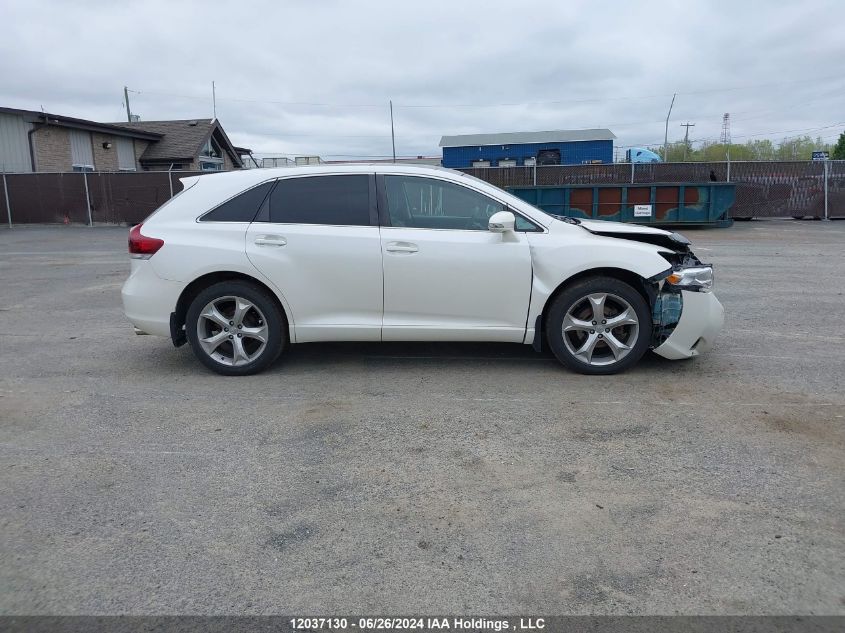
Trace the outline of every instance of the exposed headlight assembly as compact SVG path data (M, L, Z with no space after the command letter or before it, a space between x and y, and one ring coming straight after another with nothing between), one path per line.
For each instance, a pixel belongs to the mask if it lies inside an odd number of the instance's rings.
M681 290L701 292L707 292L712 290L714 279L712 266L706 265L681 268L675 270L665 279L666 283Z

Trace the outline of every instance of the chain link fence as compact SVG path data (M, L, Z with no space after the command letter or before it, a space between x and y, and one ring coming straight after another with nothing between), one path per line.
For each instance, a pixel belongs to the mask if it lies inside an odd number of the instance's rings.
M171 197L183 189L179 178L203 173L182 171L161 172L91 172L3 174L2 179L5 220L10 224L51 223L82 223L135 224L140 222Z
M704 183L712 180L735 183L736 187L736 201L729 214L735 218L768 217L825 217L825 192L827 192L829 217L845 217L845 161L797 161L791 162L629 163L587 165L487 168L462 169L462 171L503 188L519 186L547 186L601 184Z
M705 183L712 180L735 183L737 199L729 214L735 218L768 217L825 217L825 197L829 217L845 217L845 161L804 161L800 162L656 163L487 168L460 170L503 188L519 186L556 186L570 184ZM170 172L94 172L3 174L3 202L7 223L88 223L133 224L141 221L183 187L179 178L203 173L199 172L174 171Z

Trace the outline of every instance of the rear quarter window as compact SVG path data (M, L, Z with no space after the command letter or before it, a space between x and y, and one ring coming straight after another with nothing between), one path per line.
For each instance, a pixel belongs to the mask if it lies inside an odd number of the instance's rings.
M275 183L271 180L243 192L223 203L201 217L199 221L208 222L252 222L257 214L259 209Z

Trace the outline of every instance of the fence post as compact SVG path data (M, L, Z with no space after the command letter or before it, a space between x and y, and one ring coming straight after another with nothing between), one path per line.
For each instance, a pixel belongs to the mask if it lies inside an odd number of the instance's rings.
M2 175L6 207L7 211L8 224L10 229L12 228L12 222L11 209L9 199L8 187L7 182L5 168Z
M535 161L533 168L533 184L536 188L537 184L537 169L536 158Z
M635 180L635 167L636 163L632 160L631 165L631 184L634 184Z
M86 205L88 216L88 221L89 227L93 227L93 224L91 207L89 191L87 177L87 172L83 171L84 186L86 201Z
M170 198L174 197L173 196L173 189L172 176L171 174L173 166L172 162L168 170L168 176L170 191Z
M823 163L824 171L824 220L829 220L829 179L828 175L829 171L829 161L825 160Z
M730 182L730 171L731 163L729 158L728 158L726 166L726 182Z

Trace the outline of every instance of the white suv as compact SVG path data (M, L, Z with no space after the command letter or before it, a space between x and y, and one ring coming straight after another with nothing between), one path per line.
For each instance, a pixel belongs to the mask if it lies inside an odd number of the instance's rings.
M455 171L428 167L355 165L241 171L183 179L184 190L130 232L131 273L122 290L125 313L138 332L170 337L176 346L189 342L199 361L220 374L245 375L266 369L289 343L324 341L489 341L547 345L562 363L579 373L608 374L633 366L649 348L669 359L688 358L710 348L723 322L723 308L712 293L712 268L699 262L682 236L658 229L625 224L558 219L485 182Z

